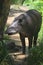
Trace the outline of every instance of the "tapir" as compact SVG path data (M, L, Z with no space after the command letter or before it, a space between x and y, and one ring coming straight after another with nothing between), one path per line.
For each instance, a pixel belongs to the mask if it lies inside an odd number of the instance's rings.
M15 18L14 20L9 26L6 31L6 34L13 35L11 34L19 33L20 35L20 37L22 44L23 53L25 54L25 50L26 52L25 47L25 37L27 37L29 41L29 50L32 46L32 41L34 38L33 45L36 46L37 44L37 42L38 34L40 30L42 22L42 17L40 12L34 9L31 9L27 11Z

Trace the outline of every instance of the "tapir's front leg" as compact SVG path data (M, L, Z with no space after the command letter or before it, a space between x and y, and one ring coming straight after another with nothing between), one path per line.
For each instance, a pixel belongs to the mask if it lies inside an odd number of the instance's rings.
M23 54L25 54L25 50L26 52L25 47L25 38L20 32L20 37L22 44Z
M28 38L29 42L29 49L32 48L32 42L33 36L31 34Z

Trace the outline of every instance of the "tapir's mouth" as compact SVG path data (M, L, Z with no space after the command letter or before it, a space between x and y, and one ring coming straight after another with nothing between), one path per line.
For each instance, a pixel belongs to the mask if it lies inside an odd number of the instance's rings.
M6 34L13 35L11 34L16 34L18 32L12 28L10 28L6 30L5 33Z

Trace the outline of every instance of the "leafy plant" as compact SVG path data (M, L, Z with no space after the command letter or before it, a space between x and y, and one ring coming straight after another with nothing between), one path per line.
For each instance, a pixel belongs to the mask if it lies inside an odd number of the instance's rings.
M28 64L26 65L41 65L42 64L43 65L43 44L40 44L39 46L31 48L29 53L28 60Z
M43 12L43 1L39 0L33 0L35 1L31 0L25 0L23 5L28 6L29 9L35 9L41 11L39 12Z
M0 41L0 63L4 60L7 55L7 51L5 43L2 41Z

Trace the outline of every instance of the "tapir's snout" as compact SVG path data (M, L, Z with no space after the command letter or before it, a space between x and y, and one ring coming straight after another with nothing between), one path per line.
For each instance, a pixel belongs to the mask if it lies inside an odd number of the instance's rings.
M5 32L5 34L7 34L11 35L16 33L20 31L18 30L21 30L21 28L19 24L18 25L18 21L16 21L12 23L11 24L7 29Z
M15 31L14 28L10 27L12 28L8 28L5 32L5 34L7 34L11 35L17 33L16 29Z

